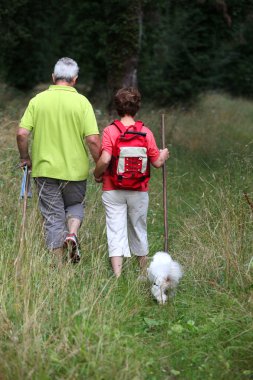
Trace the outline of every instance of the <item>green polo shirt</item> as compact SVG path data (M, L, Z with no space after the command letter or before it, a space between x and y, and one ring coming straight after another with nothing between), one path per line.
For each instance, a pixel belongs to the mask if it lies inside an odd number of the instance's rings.
M42 92L30 100L29 104L21 120L20 127L27 129L33 132L32 152L32 177L46 177L72 181L85 180L88 176L89 166L88 151L85 143L84 138L90 135L99 134L96 119L91 105L87 98L77 92L75 88L68 86L51 85L48 90Z

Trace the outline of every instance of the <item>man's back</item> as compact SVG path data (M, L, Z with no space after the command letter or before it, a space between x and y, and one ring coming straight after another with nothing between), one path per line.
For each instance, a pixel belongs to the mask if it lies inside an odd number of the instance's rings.
M98 133L97 124L92 107L88 100L77 92L74 87L68 86L51 85L49 89L39 94L32 99L21 121L20 126L33 131L33 144L32 148L33 166L32 173L33 177L47 177L75 181L86 179L88 175L89 164L88 157L88 153L84 143L84 137Z

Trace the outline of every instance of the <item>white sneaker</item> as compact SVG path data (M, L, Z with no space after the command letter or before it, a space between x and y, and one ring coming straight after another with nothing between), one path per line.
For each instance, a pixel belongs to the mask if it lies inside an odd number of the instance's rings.
M79 244L77 238L77 236L73 233L69 234L68 233L64 242L64 249L65 247L68 251L69 257L72 263L77 263L79 262L81 257L80 255Z

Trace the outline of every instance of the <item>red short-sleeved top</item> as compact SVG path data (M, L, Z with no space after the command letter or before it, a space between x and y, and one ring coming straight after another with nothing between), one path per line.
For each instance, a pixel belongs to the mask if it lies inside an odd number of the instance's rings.
M102 151L105 150L112 156L112 148L115 143L116 139L120 133L118 129L115 125L110 125L105 128L103 132L102 145ZM156 144L155 139L153 134L149 128L143 125L142 130L146 135L148 150L147 154L150 161L152 163L156 161L159 158L160 152ZM103 191L117 190L114 185L110 178L109 171L108 168L103 176ZM143 187L139 191L148 191L148 185L143 183Z

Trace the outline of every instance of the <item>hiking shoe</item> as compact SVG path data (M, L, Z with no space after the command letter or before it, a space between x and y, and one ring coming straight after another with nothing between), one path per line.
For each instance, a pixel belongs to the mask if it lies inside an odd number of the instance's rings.
M79 244L77 238L77 236L73 233L69 234L68 233L64 242L64 247L67 249L69 257L72 263L77 263L79 262L81 257L80 258Z

